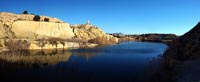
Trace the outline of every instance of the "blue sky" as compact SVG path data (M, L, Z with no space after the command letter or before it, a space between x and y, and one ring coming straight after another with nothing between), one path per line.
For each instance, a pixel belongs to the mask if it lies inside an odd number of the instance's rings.
M179 35L181 35L188 31L196 25L200 20L200 0L0 0L0 12L9 12L20 13L27 9L29 13L39 14L40 15L45 15L58 18L62 20L71 24L82 24L86 22L86 20L90 20L93 25L97 26L102 29L108 33L119 33L119 32L127 34L132 34L155 33L173 33Z

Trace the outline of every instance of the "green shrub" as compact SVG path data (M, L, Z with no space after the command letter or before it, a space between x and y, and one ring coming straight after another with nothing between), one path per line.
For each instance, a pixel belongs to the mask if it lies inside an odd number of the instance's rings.
M26 11L23 11L23 14L28 14L28 11L24 10Z
M49 18L44 18L45 23L46 22L49 22Z
M40 16L39 15L35 15L33 19L35 21L40 21Z

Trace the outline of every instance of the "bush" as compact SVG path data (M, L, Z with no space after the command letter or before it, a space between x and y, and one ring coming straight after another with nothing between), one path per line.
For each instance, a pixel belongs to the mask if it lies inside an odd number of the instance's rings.
M28 11L25 10L23 13L24 14L28 14Z
M46 42L47 41L39 41L38 46L41 47L42 51L44 46L45 46Z
M5 42L5 47L6 45L8 49L11 50L12 50L16 49L17 45L15 45L15 41L11 38L7 41L9 42Z
M35 15L33 19L35 21L40 21L40 16L39 15Z
M28 41L24 40L19 40L9 39L8 42L5 43L5 44L9 50L24 50L29 48L30 44Z
M49 18L44 18L44 21L49 22Z

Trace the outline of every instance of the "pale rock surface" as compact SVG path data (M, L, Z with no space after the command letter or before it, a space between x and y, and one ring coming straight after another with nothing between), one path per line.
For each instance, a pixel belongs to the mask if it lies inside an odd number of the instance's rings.
M27 21L17 21L13 23L12 28L12 32L14 32L17 39L18 38L35 39L47 37L53 37L66 38L70 38L74 37L74 33L73 33L71 28L70 28L69 24L65 23L59 23L43 22Z
M94 39L98 37L103 37L109 40L111 40L117 42L118 42L118 38L113 37L112 35L109 35L104 32L100 29L92 25L88 24L84 24L82 25L71 25L71 29L72 28L75 35L75 37L85 40L89 40Z
M28 14L16 14L5 12L1 12L0 15L0 37L1 39L6 38L12 37L21 39L22 38L31 39L35 39L47 37L55 37L66 38L70 38L74 37L74 34L71 29L69 24L62 21L56 18L52 18L47 16L40 16L40 21L33 21L34 15ZM42 21L46 18L49 18L49 22L46 22Z

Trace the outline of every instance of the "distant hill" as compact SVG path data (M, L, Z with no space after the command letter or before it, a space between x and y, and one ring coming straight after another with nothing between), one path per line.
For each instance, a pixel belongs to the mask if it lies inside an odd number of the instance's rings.
M154 42L161 42L169 44L173 41L171 40L177 39L175 38L179 37L174 34L161 34L153 33L149 34L151 33L147 34L137 35L132 35L128 34L130 35L118 33L112 33L114 34L109 34L114 36L120 39L118 40L121 41L139 41Z

